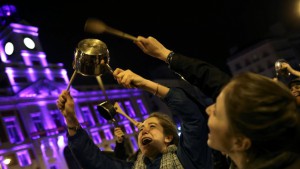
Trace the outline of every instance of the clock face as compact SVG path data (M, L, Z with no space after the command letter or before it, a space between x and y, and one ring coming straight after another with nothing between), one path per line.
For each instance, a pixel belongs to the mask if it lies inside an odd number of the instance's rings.
M25 37L23 41L25 45L28 49L34 49L35 47L35 43L31 38L27 37Z
M9 55L13 54L14 50L14 46L13 43L9 42L8 41L5 45L5 52L8 56Z

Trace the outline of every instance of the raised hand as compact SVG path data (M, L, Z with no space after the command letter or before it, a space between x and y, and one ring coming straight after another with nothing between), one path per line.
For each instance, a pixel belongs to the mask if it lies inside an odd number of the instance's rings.
M120 127L116 127L114 130L114 134L117 142L120 143L122 143L124 140L124 135L125 135L123 131L122 131Z
M74 101L69 91L65 90L63 90L59 96L58 100L57 101L57 106L59 110L60 110L64 117L66 121L68 129L68 131L70 135L74 135L76 132L76 131L80 125L76 116L74 106Z
M127 88L131 88L142 87L145 83L146 81L147 80L142 77L136 74L130 70L125 70L118 68L114 71L113 75L119 84L120 84Z
M142 36L138 36L137 41L134 41L134 42L144 53L149 55L155 58L157 58L161 60L166 62L167 57L171 52L172 51L168 49L163 45L156 39L155 38L150 36L147 38L146 38Z

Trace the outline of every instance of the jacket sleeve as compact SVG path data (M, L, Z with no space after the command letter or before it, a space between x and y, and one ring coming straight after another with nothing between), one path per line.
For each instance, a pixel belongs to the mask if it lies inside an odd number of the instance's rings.
M68 145L71 149L76 158L83 168L92 169L100 169L98 168L105 169L129 169L133 165L132 163L128 163L124 161L116 159L107 155L102 152L101 151L98 146L94 144L94 143L88 134L84 129L80 128L74 136L68 136Z
M125 138L124 141L120 143L116 142L116 145L114 151L115 157L122 160L126 160L128 157L128 155L126 151L125 144L124 145L125 141Z
M214 101L222 89L223 85L224 86L228 83L231 77L227 74L216 67L212 65L198 59L188 57L175 53L172 57L172 59L169 66L171 70L182 76L183 78L193 85L197 86L206 96L211 97Z
M177 116L181 122L181 132L177 155L184 167L184 168L195 169L203 168L207 169L212 168L212 161L211 150L207 144L208 132L208 128L206 118L204 114L205 107L191 100L184 90L179 88L170 88L169 93L162 99L168 106L173 114Z

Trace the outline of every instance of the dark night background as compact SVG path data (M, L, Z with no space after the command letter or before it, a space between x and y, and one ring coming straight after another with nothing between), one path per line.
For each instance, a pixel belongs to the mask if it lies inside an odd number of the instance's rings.
M232 51L239 51L234 49L242 49L251 45L265 38L280 36L272 31L271 26L276 25L283 28L289 32L297 32L300 28L300 16L297 12L298 1L294 0L220 0L198 1L165 1L161 0L143 1L119 1L115 0L105 1L86 1L73 2L42 0L38 1L28 0L25 1L17 0L6 1L16 6L20 18L39 28L39 37L41 41L43 49L46 53L48 62L53 63L61 62L68 71L69 78L73 74L72 63L75 49L79 41L86 38L96 38L101 40L106 43L110 52L110 64L112 68L119 67L125 69L130 69L139 74L151 79L164 78L172 78L172 74L168 71L167 66L163 62L146 55L136 46L130 40L124 39L107 34L91 35L84 32L84 25L87 18L94 17L103 21L109 26L135 36L152 36L156 38L168 48L188 56L198 58L207 61L225 71L229 72L226 62ZM97 84L95 78L76 78L73 85ZM104 75L104 83L116 83L109 75Z

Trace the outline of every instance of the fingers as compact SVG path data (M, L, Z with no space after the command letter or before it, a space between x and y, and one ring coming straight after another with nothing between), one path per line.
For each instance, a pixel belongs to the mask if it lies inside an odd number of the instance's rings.
M69 100L73 99L69 92L70 91L64 90L63 90L59 96L58 100L57 100L56 104L58 108L58 109L62 111L63 110L68 99L71 99Z
M138 41L134 43L145 53L147 52L147 49L146 49L141 41Z
M138 122L134 125L139 129L140 129L142 125L142 123L141 122Z
M115 136L120 137L124 135L124 133L121 129L120 127L116 127L114 130L114 132Z
M281 66L282 69L286 69L284 68L290 69L291 67L288 63L284 62L283 62Z
M117 67L113 73L114 76L118 83L119 84L124 85L122 86L126 85L127 86L124 81L126 81L126 77L127 75L123 69L118 68ZM125 75L125 79L124 77Z
M56 104L57 104L58 109L61 110L63 109L66 101L66 95L65 97L66 93L65 91L62 91L61 94L60 94Z
M133 82L136 76L136 74L134 74L131 70L127 70L125 71L121 69L117 68L114 72L115 73L113 73L116 80L117 80L118 84L120 84L127 88L134 88L135 86L135 84Z
M282 69L287 68L287 63L281 63L281 67Z
M113 73L113 75L116 79L117 77L117 75L122 72L124 71L124 70L120 68L116 68Z
M138 36L137 38L137 42L136 40L135 43L144 53L147 53L149 49L148 50L147 45L149 45L149 38L150 37L146 38L142 36Z
M131 82L133 81L133 74L132 72L128 70L126 73L126 71L124 72L120 82L124 87L128 88L132 88Z

